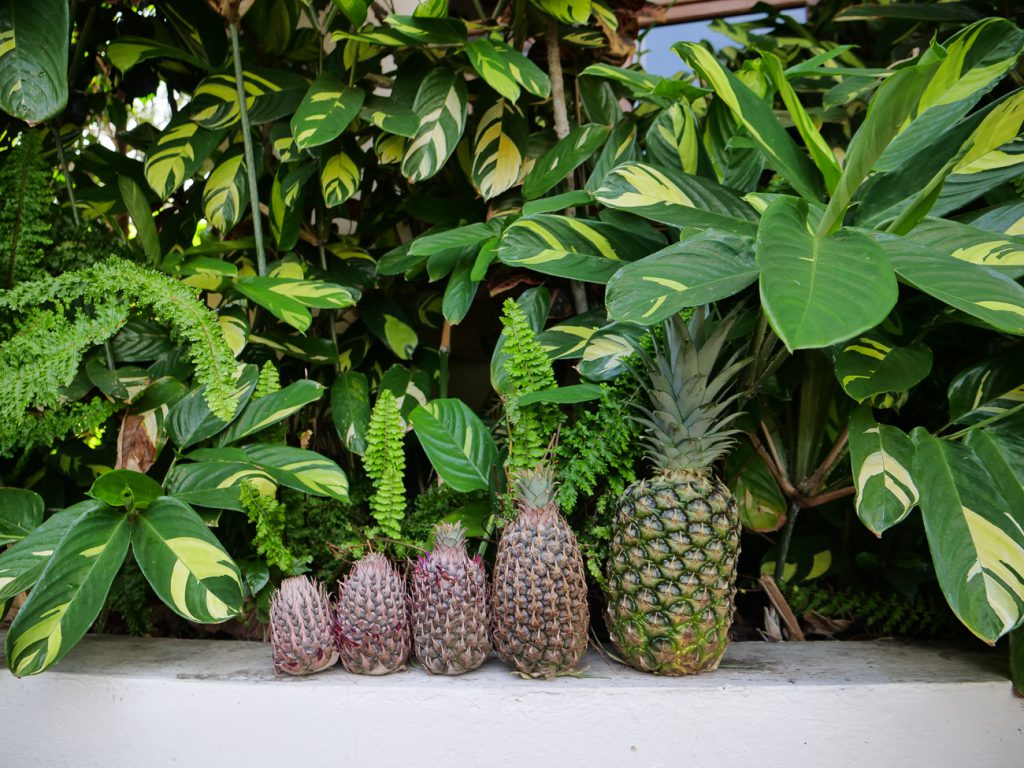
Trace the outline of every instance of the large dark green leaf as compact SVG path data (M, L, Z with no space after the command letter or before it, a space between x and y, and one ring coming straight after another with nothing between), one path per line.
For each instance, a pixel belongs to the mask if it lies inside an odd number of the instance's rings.
M313 82L291 119L292 135L299 150L326 144L339 136L357 115L363 104L364 94L362 89L348 86L338 77L331 73L324 73Z
M413 410L410 417L415 432L433 466L443 481L457 491L487 490L496 479L498 453L493 439L487 428L466 404L457 399L443 399L432 401Z
M620 269L609 281L606 300L610 316L620 320L652 325L670 317L686 307L698 306L734 295L758 279L758 269L749 240L713 231L706 231L670 246Z
M112 507L124 507L130 510L144 509L155 499L163 494L160 484L150 477L139 472L125 469L116 469L101 475L93 484L88 493L92 497Z
M169 497L161 497L140 515L132 535L132 544L137 564L156 593L166 605L187 620L202 623L220 623L236 616L241 612L242 602L241 574L238 567L198 514L182 501Z
M68 59L69 13L68 0L0 0L0 110L27 122L40 123L54 116L63 110L68 98Z
M905 519L919 500L919 491L912 475L914 450L910 438L898 428L876 423L870 405L862 404L853 411L849 424L849 441L854 485L856 489L855 506L858 516L867 528L880 537L887 529Z
M43 522L44 501L37 493L26 489L0 487L0 546L21 540L32 533Z
M877 325L886 317L896 302L898 290L895 276L884 251L866 234L843 229L832 235L818 238L809 219L807 202L781 196L769 205L762 216L756 243L756 258L761 271L761 295L765 311L772 326L789 349L824 347L850 338Z
M316 381L302 379L291 384L278 391L248 402L220 438L219 443L225 446L280 422L306 405L319 399L323 395L324 387Z
M551 84L547 75L529 59L510 46L496 39L479 38L470 43L466 48L466 52L472 65L479 75L499 94L512 102L518 101L521 87L539 98L547 98L550 93Z
M978 637L990 643L1019 626L1024 619L1024 533L1008 500L999 491L982 462L968 447L936 438L921 427L911 433L915 446L914 479L920 491L922 514L939 584L956 616Z
M12 624L6 638L7 665L16 676L36 674L58 662L81 638L96 619L127 553L130 539L129 517L121 510L115 510L105 505L96 505L88 509L78 517L58 544L31 593Z
M240 487L243 482L251 483L264 495L274 496L278 485L268 472L252 463L241 449L222 449L212 449L219 452L224 460L214 461L198 461L190 463L179 463L169 471L165 483L168 493L188 504L213 509L227 509L243 511L240 499ZM226 457L233 454L238 461L227 461Z
M1024 400L1024 359L1017 348L1006 353L980 362L958 373L949 384L948 393L950 422L956 424L973 424L994 417L1002 416L1012 409L1019 407Z
M835 374L845 392L859 403L875 395L892 392L905 392L925 378L931 370L932 356L931 350L922 344L899 346L875 330L851 340L845 345L836 359Z
M603 145L609 134L609 129L603 125L591 123L579 126L573 129L551 149L538 159L524 180L523 187L523 195L528 200L540 197L569 175Z
M185 449L217 434L227 427L227 423L212 414L205 400L203 389L199 388L191 392L172 406L165 421L170 436L180 449ZM246 365L242 370L236 383L233 397L237 400L239 409L244 407L253 393L259 377L259 369L254 365Z

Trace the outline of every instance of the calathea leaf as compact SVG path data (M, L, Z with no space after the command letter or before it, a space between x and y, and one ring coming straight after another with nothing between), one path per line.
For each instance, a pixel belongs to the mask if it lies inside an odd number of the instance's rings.
M349 450L358 455L364 455L366 448L366 435L369 423L370 411L370 402L368 381L363 373L356 371L348 371L339 375L331 386L330 397L332 419L342 441Z
M90 500L76 505L53 515L22 539L0 553L0 602L6 602L34 585L48 562L57 546L74 521L88 509L101 506L100 502Z
M748 531L769 532L778 530L786 523L788 504L765 462L749 443L745 442L730 453L726 469L726 481L736 500L743 528Z
M727 189L708 179L687 174L675 169L639 163L625 163L611 170L593 194L597 201L611 208L627 211L652 220L678 227L710 228L751 238L756 231L756 213L752 208Z
M497 234L500 227L497 221L474 223L435 233L422 235L413 240L409 252L413 256L430 255L444 251L461 249L476 246ZM443 275L431 274L431 279L437 279Z
M531 3L559 21L568 24L586 24L591 14L591 0L530 0Z
M161 133L148 151L144 168L147 182L160 199L166 199L188 179L192 177L218 146L226 132L222 130L210 131L189 120L187 110L178 114Z
M143 509L163 493L160 484L146 474L126 469L116 469L101 475L93 484L88 493L91 497L112 507L125 507L129 509Z
M474 185L485 200L489 200L514 186L519 180L528 146L528 134L525 116L515 104L505 99L499 99L481 114L474 137L474 153L471 177Z
M898 292L895 276L884 251L868 235L843 229L833 235L820 238L813 233L807 202L783 196L770 204L762 216L755 247L757 262L761 272L760 285L763 305L770 323L789 349L824 347L845 340L882 322L895 304Z
M344 150L330 156L325 163L321 175L321 184L325 205L330 208L340 205L353 196L358 189L362 170Z
M713 178L714 171L703 145L697 121L691 109L686 105L677 103L661 111L652 123L646 135L646 149L651 160L657 165L678 169L688 174Z
M210 509L244 511L240 499L240 487L243 482L250 482L264 495L275 496L277 485L272 476L265 470L249 462L244 452L236 449L227 449L236 451L238 461L200 461L178 464L169 471L165 481L168 492L176 499L189 504Z
M536 161L524 180L523 192L525 199L533 199L541 196L569 175L603 145L609 134L609 129L603 125L591 123L579 126L573 129L551 149Z
M359 295L358 290L326 282L273 277L253 277L241 278L235 282L235 289L269 311L276 317L300 331L307 331L313 319L307 308L341 309L354 305Z
M410 416L414 430L431 463L443 481L457 491L464 492L488 489L494 481L498 458L497 448L488 429L465 403L457 399L439 399L414 408Z
M173 442L182 450L220 433L228 423L213 415L206 403L203 388L197 388L173 405L168 414L166 421L168 433ZM247 403L253 392L258 381L259 369L254 365L245 365L240 372L232 398L237 401L239 411Z
M299 164L283 164L278 170L272 186L269 207L269 219L271 232L280 250L290 250L297 242L302 219L304 195L307 181L317 168L314 162L307 162Z
M609 171L623 163L639 159L638 131L636 123L630 120L624 120L614 126L611 133L593 166L592 172L585 185L585 191L590 194L598 188Z
M921 510L939 584L956 616L979 638L990 643L1019 626L1024 618L1024 534L1011 508L980 460L969 447L938 439L919 426L911 435L915 446L914 479L921 492Z
M466 24L460 19L447 17L443 18L436 18L425 16L389 14L384 21L392 30L415 44L454 45L465 44L467 35Z
M17 488L0 488L0 546L21 540L32 533L43 521L44 504L42 497L30 490Z
M390 367L381 378L377 391L387 389L395 396L395 402L403 419L408 420L412 411L419 405L423 405L427 403L431 385L430 375L424 370L416 368L410 368L396 364Z
M399 306L393 301L375 296L371 296L360 303L360 316L371 332L387 345L399 359L410 360L418 345L418 335Z
M958 259L1002 272L1015 279L1024 273L1024 237L1008 235L999 236L972 226L940 218L928 218L916 226L907 237L913 241Z
M160 260L162 253L158 233L146 195L138 184L131 177L123 176L118 178L118 185L122 199L136 229L136 239L132 242L136 245L141 244L142 250L151 263L156 263Z
M537 341L551 360L580 358L592 336L607 323L604 311L599 309L581 314L559 323L537 334Z
M886 530L906 518L919 500L919 491L912 474L914 451L910 438L898 428L877 423L869 405L863 404L854 409L849 421L849 441L854 485L856 489L855 506L858 516L866 527L879 537Z
M835 374L847 395L860 402L879 394L907 391L925 378L931 370L932 356L931 350L922 344L899 346L877 331L870 331L847 342L836 359Z
M42 0L32 3L25 3L18 0L0 0L0 111L31 123L40 123L63 111L68 99L68 48L69 8L67 0Z
M948 389L948 395L951 424L974 424L989 418L1003 415L1024 403L1024 360L1016 349L1005 354L985 360L962 371L953 378Z
M182 62L201 69L204 65L186 49L161 43L147 38L130 36L122 36L112 41L107 47L107 56L116 68L125 73L141 62L154 59L169 59Z
M467 45L466 51L472 65L481 77L499 94L512 102L519 100L520 86L539 98L546 98L550 95L551 81L544 72L525 56L510 46L497 39L479 38Z
M592 381L611 381L625 370L625 360L639 348L640 340L646 331L642 326L632 323L614 322L599 329L589 338L577 368L581 376Z
M1006 499L1011 509L1017 510L1024 509L1024 431L1020 428L1024 425L1024 421L1020 416L1000 422L998 425L970 431L965 438L964 444L977 455L994 481L1001 496Z
M592 401L600 398L602 394L602 388L596 384L586 383L561 386L524 394L517 398L517 403L523 407L538 403L573 404Z
M428 179L437 173L454 151L465 129L467 109L467 90L461 74L445 67L438 67L431 70L419 87L412 110L419 115L419 125L407 149L402 164L402 173L413 183Z
M266 473L277 485L291 488L311 495L334 498L343 502L348 501L348 479L336 463L313 451L290 446L268 443L257 443L239 448L223 448L201 449L192 452L186 457L197 462L199 466L209 463L226 462L235 467L246 463Z
M111 585L127 554L130 538L129 519L124 512L98 503L80 514L57 545L31 593L12 623L6 638L6 655L8 667L17 676L36 674L58 662L82 637L98 616Z
M808 160L774 115L770 106L736 76L721 66L710 52L696 43L681 42L674 45L673 50L678 54L706 81L713 87L716 96L728 106L736 120L744 126L751 137L777 170L803 198L817 202L820 198L820 177L816 169Z
M1024 334L1024 288L1006 276L945 254L904 237L875 233L874 238L887 254L896 273L913 286L945 303L981 320L998 329L1009 333Z
M312 83L291 119L291 133L298 148L303 149L323 145L337 138L349 125L362 107L365 95L362 89L348 86L334 74L324 72Z
M253 69L243 72L243 86L250 123L254 125L272 121L293 113L306 93L309 83L301 76L288 71L264 69ZM212 130L227 128L240 121L240 114L236 81L233 73L211 75L202 81L194 92L191 107L191 119L203 127Z
M604 282L626 262L642 257L647 251L645 244L626 231L602 222L548 214L521 217L505 229L498 248L498 257L506 264L528 268L542 273L597 283Z
M322 396L324 387L316 381L303 379L292 383L280 390L256 399L250 400L219 439L221 445L230 444L280 422L306 405L317 400Z
M241 613L242 601L241 575L238 567L196 512L179 499L164 496L158 499L140 515L132 534L132 544L136 561L147 580L164 603L186 620L203 623L221 623Z
M606 302L610 315L619 320L652 325L676 314L683 308L697 306L734 295L756 281L759 273L750 240L709 230L674 244L621 268L608 282Z
M242 146L236 146L223 153L218 164L207 178L203 193L203 203L205 216L212 226L222 231L232 230L248 211L249 196L247 170L244 164L244 152Z
M1024 234L1024 200L1011 200L969 215L964 219L972 228L982 230L987 233L1012 235L1018 237Z

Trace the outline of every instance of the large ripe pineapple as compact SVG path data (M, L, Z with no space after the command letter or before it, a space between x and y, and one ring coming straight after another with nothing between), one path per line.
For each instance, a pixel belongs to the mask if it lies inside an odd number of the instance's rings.
M357 561L344 582L340 584L334 628L341 663L348 672L369 675L383 675L402 669L411 649L411 638L405 582L384 554L373 552Z
M272 598L269 614L273 661L276 672L297 675L310 674L329 668L338 661L338 653L332 631L331 605L325 589L320 583L305 576L285 578Z
M466 551L465 533L460 524L439 523L435 528L435 543L433 551L418 558L413 570L410 588L414 653L429 672L435 674L457 675L478 668L491 653L486 573L480 557L470 558Z
M589 612L583 562L575 536L558 510L553 472L543 465L515 477L517 515L505 528L497 551L492 588L492 640L499 657L523 675L538 678L549 678L571 670L583 656L588 642Z
M721 366L717 361L736 316L727 317L705 340L703 316L697 315L689 328L678 316L664 323L664 343L657 343L653 355L641 354L644 364L635 373L650 397L651 410L641 408L636 418L646 429L647 453L655 468L654 476L629 485L618 503L607 570L607 623L611 638L627 662L638 669L665 675L691 674L716 669L726 648L734 609L736 571L741 527L736 502L728 488L715 478L710 465L727 453L733 443L736 394L728 395L734 379L746 362L733 356Z

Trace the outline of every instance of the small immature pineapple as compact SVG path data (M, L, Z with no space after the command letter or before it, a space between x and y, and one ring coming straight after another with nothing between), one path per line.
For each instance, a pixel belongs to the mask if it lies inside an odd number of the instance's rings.
M286 578L272 597L270 612L270 624L273 660L276 672L294 675L311 674L333 666L338 661L338 654L332 634L331 606L326 591L320 583L303 576Z
M388 559L382 553L371 553L358 560L344 582L340 584L334 628L341 663L348 672L369 675L383 675L402 669L411 649L405 582Z
M411 583L412 621L415 654L429 672L435 674L457 675L477 668L487 659L491 650L488 622L487 584L484 566L479 557L471 559L466 552L465 534L460 524L439 523L435 528L435 544L433 552L420 557L414 567Z
M555 486L552 468L542 465L531 471L524 472L515 479L517 516L505 529L498 547L493 578L492 603L492 639L498 655L522 674L537 678L549 678L573 669L585 652L588 644L589 612L583 560L575 537L559 510L554 498Z

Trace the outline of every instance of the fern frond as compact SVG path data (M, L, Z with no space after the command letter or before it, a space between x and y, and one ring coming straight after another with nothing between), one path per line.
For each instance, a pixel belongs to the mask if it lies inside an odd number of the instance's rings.
M35 274L47 250L52 243L51 232L53 194L51 186L52 172L40 154L40 131L27 131L21 135L21 141L11 152L0 170L0 190L4 191L0 199L0 261L5 277L3 283L9 287Z
M405 494L404 481L405 459L403 442L404 430L402 418L392 391L382 388L379 392L371 414L367 432L367 447L363 459L364 467L374 486L374 492L370 499L370 510L384 536L398 540L401 536L401 523L405 515Z
M241 506L256 529L254 540L258 554L263 557L267 564L278 568L285 573L292 573L296 565L296 559L283 541L285 527L286 511L285 506L270 496L263 495L255 484L244 480L240 486L240 498Z
M539 403L524 407L519 405L519 399L522 395L556 387L556 382L550 359L540 345L524 311L515 301L507 299L503 307L502 324L505 330L505 341L503 347L508 385L504 400L508 433L508 459L506 469L511 473L531 469L544 460L552 435L558 430L559 410L554 404Z

